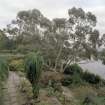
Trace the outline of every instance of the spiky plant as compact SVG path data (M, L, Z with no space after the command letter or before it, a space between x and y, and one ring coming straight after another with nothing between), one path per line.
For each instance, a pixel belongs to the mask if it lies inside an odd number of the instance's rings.
M8 64L4 58L0 57L0 80L3 81L8 77Z
M39 81L42 70L42 66L43 60L42 55L41 57L39 53L31 53L26 57L25 68L26 72L26 76L31 83L33 88L34 97L37 98L39 93Z

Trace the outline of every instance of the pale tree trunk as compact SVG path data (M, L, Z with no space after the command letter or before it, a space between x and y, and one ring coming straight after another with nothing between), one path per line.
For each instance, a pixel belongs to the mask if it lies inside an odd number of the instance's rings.
M63 72L63 63L61 63L60 70L60 72Z
M57 56L55 62L54 72L55 71L56 71L58 65L58 61L61 54L62 53L63 45L61 45Z

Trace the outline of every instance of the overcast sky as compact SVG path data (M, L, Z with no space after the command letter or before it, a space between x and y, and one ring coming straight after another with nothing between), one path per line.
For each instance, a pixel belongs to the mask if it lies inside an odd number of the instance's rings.
M15 19L16 15L18 11L31 9L35 8L40 10L44 15L45 16L51 19L57 17L67 17L68 15L67 16L67 11L68 9L73 7L73 6L77 7L81 7L82 8L86 11L90 11L96 15L98 21L97 26L97 27L100 31L101 33L105 33L105 0L0 0L0 28L2 28L6 26L8 24L9 24L12 19Z

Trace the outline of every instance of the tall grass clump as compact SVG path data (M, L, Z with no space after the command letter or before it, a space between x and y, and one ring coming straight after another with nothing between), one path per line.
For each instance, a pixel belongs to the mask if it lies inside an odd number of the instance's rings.
M4 58L0 57L0 81L4 81L8 76L8 64Z
M37 98L39 93L39 80L41 75L42 69L43 60L42 56L38 53L31 53L27 55L25 63L26 76L31 83L32 84L34 97Z
M0 58L0 105L4 104L3 103L2 99L3 99L2 95L3 97L3 92L2 87L3 89L3 84L8 76L8 65L5 59L1 57Z

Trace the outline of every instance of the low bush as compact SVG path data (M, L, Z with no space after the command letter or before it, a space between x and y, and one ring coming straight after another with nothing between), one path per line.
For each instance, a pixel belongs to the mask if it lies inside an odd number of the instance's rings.
M48 90L47 96L50 97L55 95L54 90L54 88L50 87L48 87L48 88L47 92Z
M67 77L65 77L61 82L63 86L68 86L73 83L73 80L71 76Z
M78 64L72 64L68 66L67 66L64 71L64 74L71 75L75 74L76 73L81 74L83 70L82 69Z
M4 58L2 57L0 57L0 105L3 105L3 91L2 87L3 89L3 84L6 79L8 76L8 64Z
M91 84L95 84L96 85L102 83L103 83L101 78L98 76L94 74L90 73L86 71L87 72L83 72L82 68L78 65L77 64L73 64L65 68L64 73L64 74L69 75L61 81L62 83L62 85L67 86L71 85L72 84L79 85L87 83Z
M1 56L0 61L0 81L1 81L5 80L8 76L8 65L7 61L3 58Z
M63 86L78 85L80 85L84 83L84 82L81 77L80 75L76 74L72 76L66 77L61 81Z
M31 99L33 96L32 90L32 86L30 82L25 78L21 78L20 87L21 88L19 88L22 93L24 93L25 96L29 99Z
M62 85L67 86L71 85L72 84L77 84L75 85L80 84L83 82L81 76L82 78L83 71L81 67L77 64L74 64L67 66L64 71L64 74L69 75L62 80Z
M54 93L55 92L57 91L62 92L62 87L61 89L62 85L60 82L56 81L52 81L51 84L51 85L54 89Z
M21 59L17 59L19 60L12 60L9 65L10 72L11 71L24 71L24 61Z
M83 73L82 78L82 79L91 84L96 84L100 83L101 79L100 77L94 74L90 73L86 71L86 72Z
M84 81L82 79L80 74L76 73L74 73L76 74L72 76L72 78L73 84L78 85L80 85L84 83Z

